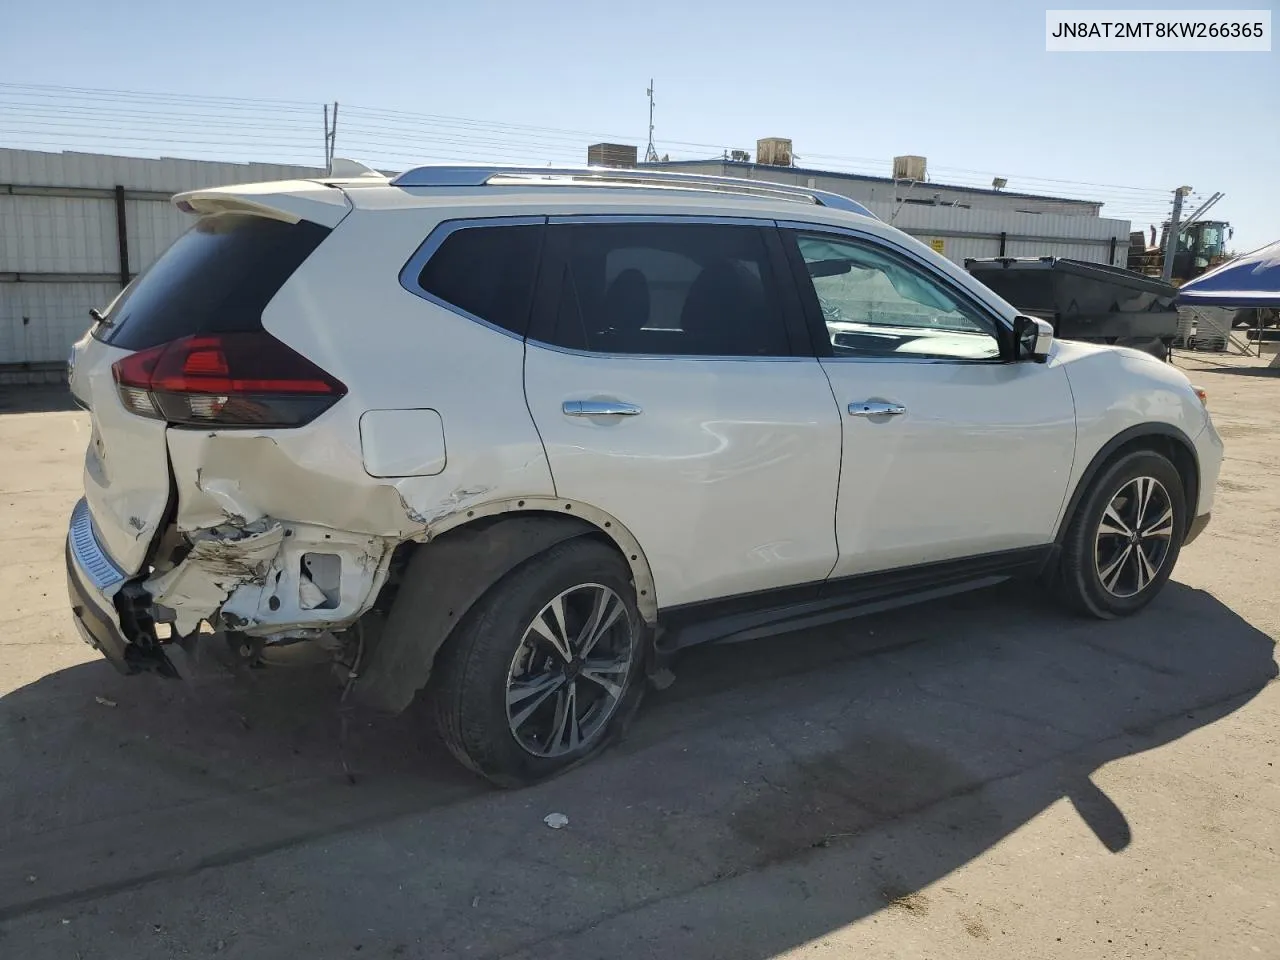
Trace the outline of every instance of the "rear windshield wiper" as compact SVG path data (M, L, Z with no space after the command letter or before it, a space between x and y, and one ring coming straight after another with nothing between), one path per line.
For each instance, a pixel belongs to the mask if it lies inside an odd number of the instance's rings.
M89 309L89 314L94 321L101 326L110 327L113 325L111 320L104 316L98 308L94 307Z

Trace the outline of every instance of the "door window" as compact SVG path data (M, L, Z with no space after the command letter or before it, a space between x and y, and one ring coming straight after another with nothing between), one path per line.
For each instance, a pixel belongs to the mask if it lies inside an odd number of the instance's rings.
M905 258L862 242L819 235L797 234L796 241L820 309L835 356L861 357L932 358L979 361L1000 359L1000 348L993 321Z
M612 354L675 356L763 357L792 355L767 248L761 229L751 226L664 222L642 223L557 224L549 228L549 244L559 255L549 260L554 272L548 279L553 305L535 319L531 338L566 348Z

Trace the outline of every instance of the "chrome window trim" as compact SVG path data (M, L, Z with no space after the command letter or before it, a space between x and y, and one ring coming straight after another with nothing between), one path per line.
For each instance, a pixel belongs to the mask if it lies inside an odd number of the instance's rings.
M763 228L784 227L846 234L859 238L875 236L824 224L708 214L570 214L543 216L494 216L449 219L438 223L399 272L399 284L409 293L457 316L492 330L510 339L563 355L592 359L694 362L706 361L727 362L779 363L832 361L843 362L990 363L985 360L956 360L941 358L877 357L762 356L608 353L564 347L527 336L523 337L428 292L417 282L422 269L449 236L462 229L503 226L520 226L561 224L650 223L726 225Z
M719 225L771 228L777 223L773 218L743 217L717 215L687 214L625 214L608 213L604 214L579 214L549 215L547 219L548 225L581 224L636 224Z
M92 519L86 499L81 498L73 508L68 531L68 540L74 560L79 568L98 590L105 591L119 584L125 579L125 575L101 546Z
M426 264L449 237L460 230L481 227L546 225L547 216L512 216L451 219L439 222L401 269L398 277L401 287L409 293L464 319L471 321L519 342L525 342L525 337L476 315L425 290L419 282L419 277Z
M1011 333L1012 327L1001 315L971 292L958 287L952 280L915 252L876 234L853 228L801 221L779 220L775 225L780 229L844 236L869 244L883 246L917 266L946 290L953 290L966 301L975 304L979 311L987 316L998 330L1001 326ZM971 365L1002 365L1008 362L1001 357L978 359L939 357L913 357L905 356L833 356L820 358L822 362L855 363L897 363Z
M814 356L756 356L734 355L654 354L616 353L596 352L558 346L531 337L526 340L527 345L566 355L590 359L637 360L675 362L726 361L766 363L805 362L818 362L821 358Z
M906 364L938 364L972 366L1008 365L1007 361L1000 358L979 359L969 358L954 358L927 356L912 357L905 356L835 356L819 358L822 363L883 363Z

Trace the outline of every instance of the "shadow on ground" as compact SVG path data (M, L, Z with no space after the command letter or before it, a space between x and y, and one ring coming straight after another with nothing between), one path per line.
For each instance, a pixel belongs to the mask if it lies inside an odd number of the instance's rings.
M1274 366L1261 367L1257 366L1243 366L1219 365L1203 362L1202 366L1195 371L1197 375L1204 374L1217 374L1252 377L1273 378L1280 377L1280 367Z
M0 385L0 414L48 412L77 410L78 407L66 384L44 384L40 385L6 386Z
M626 742L588 766L534 790L493 792L460 771L430 736L420 711L393 720L353 717L345 751L358 777L352 786L341 771L336 690L314 673L258 674L249 689L224 682L192 690L147 679L122 679L98 662L53 674L0 700L0 954L19 956L170 956L179 951L224 957L557 956L769 957L882 909L928 910L922 888L976 857L1059 799L1067 797L1106 850L1121 851L1141 829L1089 779L1099 765L1171 741L1242 706L1276 674L1272 641L1209 595L1173 583L1156 605L1134 620L1105 624L1066 618L1010 587L770 641L689 651L678 665L676 686L650 699ZM541 821L552 810L569 816L568 828L552 832Z

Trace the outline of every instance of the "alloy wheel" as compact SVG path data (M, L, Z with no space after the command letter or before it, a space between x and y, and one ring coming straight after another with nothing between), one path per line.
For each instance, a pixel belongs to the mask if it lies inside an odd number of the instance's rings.
M1095 565L1100 582L1107 592L1120 599L1133 598L1155 580L1169 556L1174 530L1174 512L1171 498L1162 483L1153 477L1139 476L1120 487L1103 512L1095 538Z
M506 684L507 716L511 733L523 750L540 757L555 757L579 750L600 736L617 709L628 684L636 639L628 608L615 591L601 584L588 582L565 590L547 603L527 627L511 663Z

